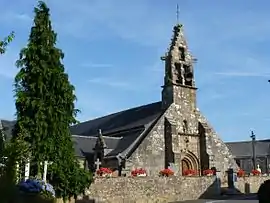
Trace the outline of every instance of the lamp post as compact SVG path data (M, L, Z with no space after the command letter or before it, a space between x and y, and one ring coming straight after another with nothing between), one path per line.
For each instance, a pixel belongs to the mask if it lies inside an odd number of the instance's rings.
M251 136L250 136L252 140L252 153L253 161L253 165L254 169L253 167L254 171L256 168L256 153L255 148L256 140L256 136L252 130L251 132Z

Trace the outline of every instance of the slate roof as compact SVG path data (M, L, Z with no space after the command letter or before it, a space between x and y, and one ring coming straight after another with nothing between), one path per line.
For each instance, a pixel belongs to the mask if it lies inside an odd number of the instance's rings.
M242 141L238 142L227 142L226 144L231 151L233 155L237 158L245 158L252 157L252 142L250 141ZM268 155L269 157L270 153L270 139L266 139L268 140L257 140L255 143L255 148L256 156L264 157Z
M121 134L122 136L115 137L103 136L105 142L107 146L105 150L105 156L115 156L119 154L120 152L124 157L132 145L136 140L145 130L145 128L137 128L139 129L134 129L130 131L123 131ZM99 137L93 136L87 136L73 135L72 138L74 143L75 151L77 156L84 157L88 155L89 154L93 154L94 152L93 148L95 147L95 144L98 138Z
M93 149L97 140L97 137L90 137L75 135L73 135L72 138L74 144L75 152L77 156L84 157L88 154L94 153ZM121 139L121 137L113 138L103 136L109 150L111 149L115 149L118 143Z
M95 119L80 123L76 125L70 127L71 132L75 150L77 156L84 157L89 154L93 154L94 153L93 149L95 145L97 138L98 134L98 130L101 129L105 142L107 146L106 153L107 157L114 157L120 153L124 157L129 155L143 139L148 133L163 113L161 102L157 102L133 108L119 112ZM11 132L14 126L16 121L11 121L1 120L3 126L5 130L7 137L11 137Z
M93 136L97 136L98 130L102 128L102 133L107 135L112 134L109 136L118 136L117 133L127 129L135 128L139 126L143 126L150 123L162 114L162 110L161 101L153 103L130 109L102 117L84 122L73 126L71 126L71 133L75 135Z
M102 128L102 132L107 148L107 152L106 157L116 157L120 152L123 157L127 157L129 154L148 133L152 127L158 119L163 113L161 102L153 103L112 114L103 117L80 123L71 127L71 133L76 136L73 137L75 145L76 154L82 156L88 154L94 153L93 149L98 135L98 130Z

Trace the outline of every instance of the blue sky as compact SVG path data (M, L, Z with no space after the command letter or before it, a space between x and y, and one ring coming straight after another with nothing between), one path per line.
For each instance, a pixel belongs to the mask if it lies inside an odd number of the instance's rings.
M195 67L196 81L198 88L198 105L200 109L206 116L224 140L228 141L249 139L250 130L254 130L257 137L261 139L269 137L270 108L270 86L267 82L270 77L269 65L270 61L269 55L270 35L269 12L270 4L267 0L255 1L251 0L223 1L206 0L202 1L194 0L132 0L47 0L48 5L51 9L51 16L54 28L58 35L58 47L64 51L65 55L64 64L72 82L75 86L78 99L77 106L82 112L79 116L79 120L83 121L117 111L160 100L164 69L160 56L164 54L169 45L173 26L176 22L176 3L180 8L180 20L184 25L185 34L191 51L198 61ZM33 0L18 0L14 1L0 0L0 38L5 36L14 29L16 36L6 54L0 57L0 118L13 119L15 111L13 94L12 90L13 78L17 71L14 64L22 47L26 45L32 23L33 9L37 2Z

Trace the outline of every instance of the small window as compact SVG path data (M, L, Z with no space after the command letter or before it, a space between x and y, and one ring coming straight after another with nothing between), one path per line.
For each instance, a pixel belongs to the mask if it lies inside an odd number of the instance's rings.
M188 129L188 125L186 120L184 120L183 123L183 132L186 133L187 133Z
M191 67L186 65L183 66L185 73L185 85L192 86L193 74L191 70Z
M179 50L180 54L179 52L180 56L180 60L185 61L185 51L183 47L179 47Z
M177 75L176 83L178 84L182 84L182 80L183 80L181 72L182 71L181 68L181 64L179 63L175 63L175 67Z

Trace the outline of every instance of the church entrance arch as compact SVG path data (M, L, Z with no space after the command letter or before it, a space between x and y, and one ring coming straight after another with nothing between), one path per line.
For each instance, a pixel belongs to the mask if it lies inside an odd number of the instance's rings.
M192 169L192 165L188 159L184 158L183 160L182 158L182 171L183 171L187 170Z
M182 170L182 174L185 172L183 171L190 170L194 170L198 171L199 169L199 165L198 158L191 152L187 152L184 156L181 161Z

